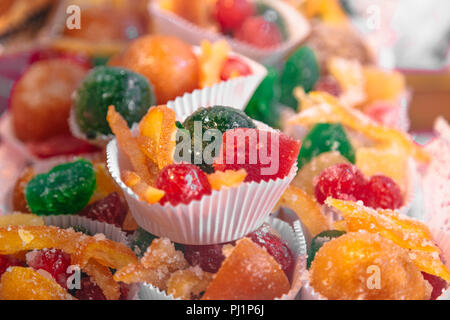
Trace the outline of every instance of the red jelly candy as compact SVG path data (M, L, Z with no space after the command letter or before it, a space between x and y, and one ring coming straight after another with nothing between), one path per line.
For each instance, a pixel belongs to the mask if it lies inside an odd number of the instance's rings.
M360 172L356 166L342 163L330 167L322 171L322 173L314 180L315 188L315 197L320 204L323 204L327 197L332 197L336 199L355 201L359 200L364 190L366 183L364 175Z
M58 135L41 142L32 142L28 143L28 147L31 153L40 158L48 158L57 156L68 155L75 155L95 152L99 151L99 148L84 141L74 137L71 135L68 134L64 135Z
M75 293L75 297L80 300L106 300L106 298L103 293L100 287L99 287L91 281L88 277L85 277L81 279L81 287Z
M237 74L240 76L247 76L252 74L252 70L250 68L245 62L238 58L234 57L229 57L225 62L221 72L221 80L225 81L229 79L233 76L233 73Z
M402 196L400 188L394 180L386 176L380 175L372 176L366 186L366 188L361 200L363 200L365 205L376 209L380 208L383 209L395 209L401 207L403 202Z
M0 255L0 278L7 269L12 266L23 266L25 265L23 261L21 261L13 256L9 255Z
M273 47L279 45L282 41L283 37L281 32L279 28L275 23L268 21L262 17L250 17L245 20L241 27L236 33L235 38L241 41L246 42L254 46L261 48L268 48Z
M256 243L262 247L266 248L267 252L274 257L274 258L281 266L283 270L288 277L292 273L294 265L294 260L293 255L285 241L273 233L272 233L269 225L264 225L247 236Z
M67 288L67 280L70 274L66 273L67 269L70 265L71 260L70 255L58 249L45 249L38 251L32 251L27 253L26 257L28 266L32 267L33 269L37 270L41 269L47 271L62 287Z
M202 196L211 194L211 186L205 173L197 166L190 164L172 164L162 169L158 176L156 183L157 188L165 191L165 195L160 201L161 204L168 202L173 205L176 205L182 203L187 204L194 200L199 200Z
M433 289L431 295L430 300L436 300L443 292L448 286L447 287L447 282L443 279L439 277L423 272L422 273L422 274L425 280L426 280L432 285Z
M186 259L192 266L199 265L203 271L207 272L216 273L219 269L225 259L225 257L222 252L223 244L214 244L212 245L185 245L185 249L184 253Z
M259 182L273 180L287 176L298 157L301 143L282 133L264 131L255 129L243 128L238 128L226 131L223 135L221 150L219 156L215 159L214 168L220 171L245 169L247 173L246 182L253 181Z
M238 27L239 28L246 19L254 14L255 8L253 4L248 0L218 0L216 4L216 16L219 23L223 32L235 31Z
M113 192L106 197L100 200L95 202L88 206L79 213L79 215L101 222L109 223L121 228L127 213L127 209L122 200L117 192Z

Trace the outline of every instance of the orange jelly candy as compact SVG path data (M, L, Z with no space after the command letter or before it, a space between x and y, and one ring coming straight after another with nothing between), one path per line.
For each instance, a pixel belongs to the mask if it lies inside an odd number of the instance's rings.
M411 299L418 300L428 299L429 289L421 273L409 257L407 251L401 248L390 241L376 234L363 231L361 232L349 233L324 244L315 256L310 269L310 281L312 286L318 293L331 300L353 300L357 299L372 300L407 300Z
M243 183L247 175L246 169L241 169L236 171L232 170L221 171L217 171L214 173L208 175L208 180L213 190L219 190L223 187L236 187Z
M271 300L280 297L289 291L290 287L289 281L280 266L270 254L263 248L259 246L246 237L236 243L235 247L225 260L202 298L204 300Z

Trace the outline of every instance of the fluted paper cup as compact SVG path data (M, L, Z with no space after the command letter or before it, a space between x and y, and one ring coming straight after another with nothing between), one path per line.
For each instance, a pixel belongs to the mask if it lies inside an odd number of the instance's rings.
M174 206L169 203L163 205L157 204L150 204L141 200L121 179L121 172L125 170L133 170L130 162L117 145L117 140L112 140L107 147L107 164L110 174L122 189L132 214L138 224L147 231L161 237L167 237L177 243L196 245L222 243L236 240L257 229L269 215L279 199L294 177L297 170L297 163L293 165L288 175L282 179L258 182L245 182L237 187L226 187L219 190L213 190L211 195L205 195L199 200L192 201L188 204L181 204Z
M450 233L446 232L439 228L430 228L434 240L438 246L442 251L442 257L444 262L447 267L450 267ZM305 278L305 284L302 288L300 294L301 300L329 300L319 293L315 291L309 282L309 278L307 275ZM450 289L447 288L438 298L438 300L450 300Z
M295 266L291 281L291 287L290 291L277 299L286 300L294 300L302 287L306 264L306 244L302 229L300 225L299 221L294 222L292 228L288 223L276 218L270 217L265 220L269 224L276 230L287 243L294 257L295 262ZM165 292L150 284L143 283L140 288L139 295L140 300L180 300L174 298L173 295L169 295Z
M273 48L262 49L241 41L235 40L220 33L204 29L180 17L173 13L162 9L157 1L151 1L149 4L149 9L156 32L162 34L176 36L194 45L199 45L202 40L216 41L222 39L226 39L234 51L251 58L256 61L269 65L275 65L280 62L297 46L307 37L311 29L310 25L306 18L288 4L275 0L258 0L258 2L265 4L275 9L282 16L287 32L287 39L281 44Z

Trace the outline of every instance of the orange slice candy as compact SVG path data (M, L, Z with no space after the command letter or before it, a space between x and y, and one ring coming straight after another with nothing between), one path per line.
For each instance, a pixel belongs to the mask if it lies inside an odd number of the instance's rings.
M354 232L364 230L372 233L376 233L392 241L399 246L410 251L410 256L413 261L420 270L439 277L450 282L450 272L442 262L439 257L441 251L434 242L430 231L427 226L420 222L399 214L394 211L388 210L381 210L377 211L358 203L328 198L326 201L327 204L339 210L345 221L345 227L348 232Z
M149 158L157 164L160 170L168 165L173 163L173 156L176 145L176 116L173 110L164 105L163 105L150 108L146 115L142 119L139 124L139 130L140 134L143 138L138 138L138 143L140 147Z
M236 187L243 183L247 175L246 169L239 169L241 170L233 171L235 170L218 171L214 173L208 175L208 180L213 190L219 190L224 187Z
M244 238L236 243L235 247L225 260L204 294L201 300L271 300L280 297L289 291L290 285L288 280L280 265L275 260L267 251L253 242L249 238Z
M332 300L351 300L362 299L367 300L428 299L428 289L420 271L410 259L407 252L392 242L376 234L363 231L361 232L351 232L325 243L316 254L310 268L310 282L315 291Z
M322 212L319 204L309 195L304 191L296 186L290 185L286 190L279 201L276 207L287 207L294 211L302 222L307 228L312 237L322 232L330 229L330 223L329 221Z
M17 267L11 267L1 276L0 295L0 300L73 300L74 298L62 287L55 281L42 275L31 268Z

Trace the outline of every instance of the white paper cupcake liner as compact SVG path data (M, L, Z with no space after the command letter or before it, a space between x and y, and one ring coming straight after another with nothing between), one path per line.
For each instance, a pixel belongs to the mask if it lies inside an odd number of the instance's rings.
M256 61L269 65L275 65L280 62L298 45L307 37L310 32L311 28L308 21L296 10L289 5L281 1L271 0L257 0L275 9L282 17L285 25L288 37L282 44L274 48L262 49L226 36L220 33L204 29L170 12L164 10L160 8L158 1L151 1L149 4L149 9L156 32L162 34L176 36L194 45L199 45L202 40L216 41L220 39L226 39L234 51L251 58Z
M267 217L266 222L272 226L281 236L287 242L288 246L293 254L295 261L295 266L291 282L291 288L288 292L275 300L294 300L299 292L303 285L303 274L305 273L306 263L306 242L299 221L294 222L292 227L287 223L279 219L271 217ZM144 283L140 286L139 297L142 300L180 300L174 298L173 295L168 295L153 285Z
M444 231L439 228L431 228L431 232L434 240L442 251L442 256L445 263L447 267L450 267L450 234ZM301 288L300 295L301 300L329 300L319 293L315 291L313 287L309 284L309 278L308 275L305 279L305 285ZM439 300L450 300L450 289L446 289L438 299Z
M167 237L175 242L195 245L221 243L232 241L242 237L258 228L269 215L279 199L294 177L298 168L295 162L288 175L282 179L257 182L245 182L237 187L230 188L228 187L212 191L211 195L204 196L199 200L192 201L188 204L181 204L174 206L168 203L164 205L156 204L149 204L141 200L121 179L121 171L126 170L133 170L130 162L117 146L117 140L112 140L107 147L107 164L110 174L123 190L131 212L137 223L147 231L161 237Z

